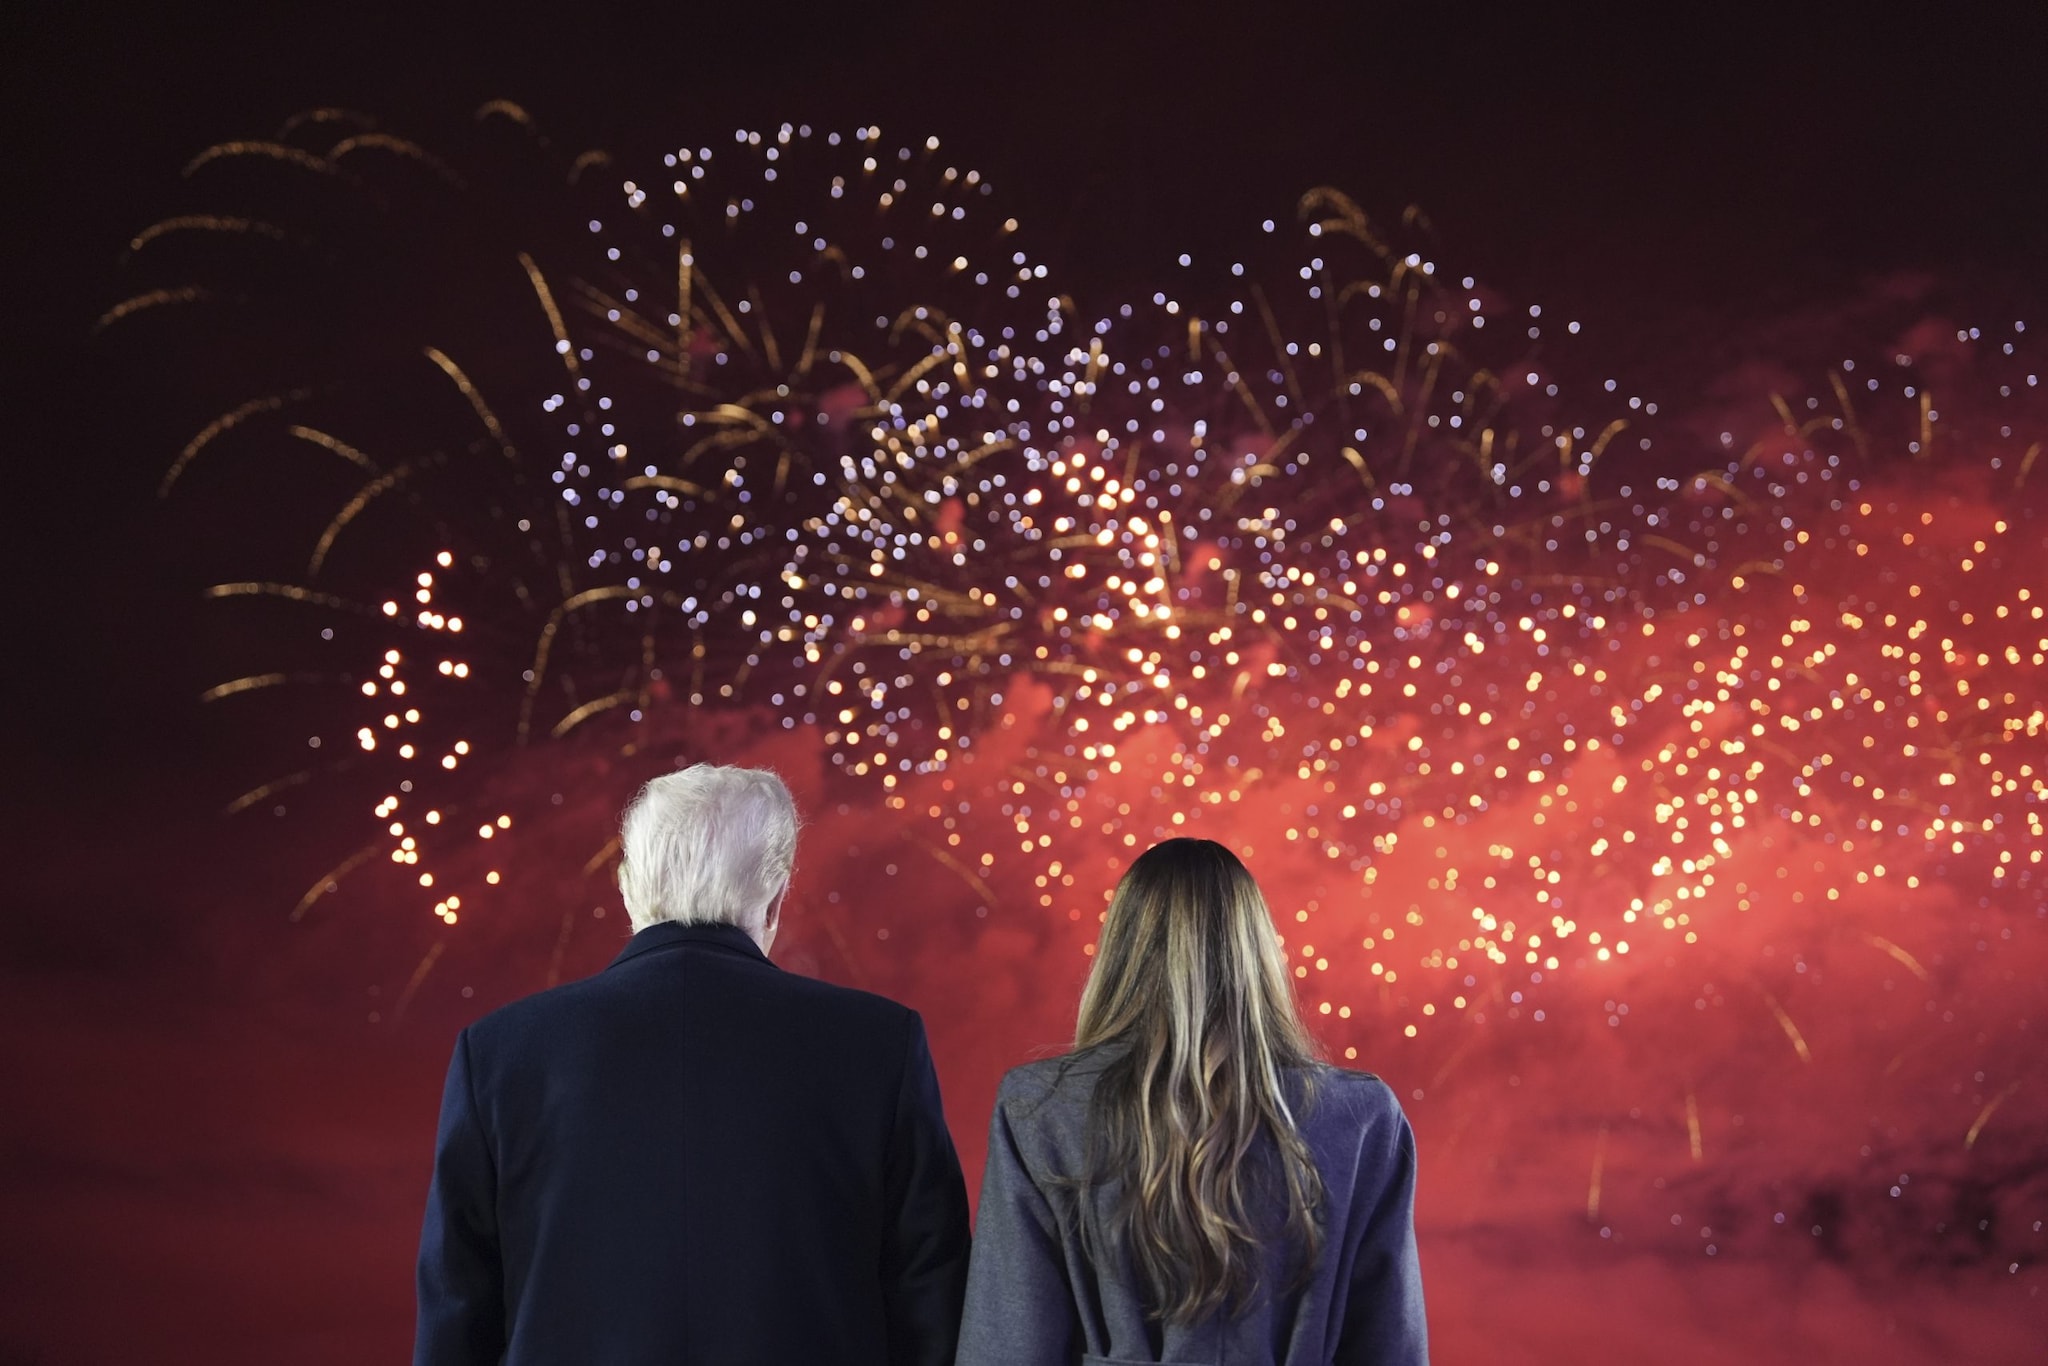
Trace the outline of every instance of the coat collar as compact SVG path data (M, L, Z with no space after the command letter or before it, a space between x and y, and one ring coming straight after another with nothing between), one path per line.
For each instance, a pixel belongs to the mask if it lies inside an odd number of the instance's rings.
M610 966L614 967L646 954L686 947L703 948L747 957L771 966L766 956L750 936L738 927L726 924L685 924L674 922L659 922L636 933Z

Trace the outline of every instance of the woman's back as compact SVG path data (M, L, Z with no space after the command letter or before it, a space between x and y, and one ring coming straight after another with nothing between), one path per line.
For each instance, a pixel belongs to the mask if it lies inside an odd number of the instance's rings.
M989 1363L1421 1363L1427 1358L1413 1222L1414 1139L1390 1091L1375 1078L1324 1066L1303 1020L1270 910L1252 875L1228 848L1212 841L1171 838L1134 859L1112 894L1077 1015L1074 1054L1008 1073L995 1110L958 1361L973 1366Z
M1005 1078L995 1107L959 1356L962 1366L1001 1362L1232 1363L1422 1363L1427 1357L1421 1288L1412 1224L1415 1165L1412 1133L1391 1091L1375 1077L1317 1064L1287 1073L1288 1105L1321 1182L1320 1245L1307 1268L1283 1230L1284 1198L1271 1182L1270 1209L1257 1210L1275 1235L1262 1246L1257 1290L1245 1304L1180 1323L1156 1314L1129 1256L1114 1246L1093 1260L1079 1202L1095 1202L1096 1228L1112 1227L1121 1192L1114 1182L1091 1181L1090 1113L1097 1079L1123 1052L1113 1043L1014 1069Z

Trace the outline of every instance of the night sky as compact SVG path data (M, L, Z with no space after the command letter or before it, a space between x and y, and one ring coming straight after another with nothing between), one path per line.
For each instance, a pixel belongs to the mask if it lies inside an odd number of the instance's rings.
M1604 371L1705 418L1768 426L1767 376L1816 377L1845 354L1882 354L1921 316L2041 320L2048 209L2048 19L2038 7L1977 6L1907 22L1771 8L1664 15L1374 6L1051 6L996 15L959 6L574 8L217 6L150 11L25 4L4 17L10 283L0 329L11 449L0 552L12 593L5 749L13 800L0 949L0 1366L121 1360L363 1362L401 1357L410 1332L410 1258L448 1040L465 1020L561 971L595 971L623 933L621 915L490 938L416 994L405 990L418 942L358 900L334 919L285 920L321 855L307 851L318 798L285 820L217 812L273 764L266 738L196 698L249 643L199 596L236 561L221 529L264 520L225 480L160 501L162 472L227 389L208 362L92 329L127 288L128 239L181 201L180 167L211 142L268 135L296 110L347 105L432 148L459 139L483 100L516 99L559 145L641 153L792 119L934 134L996 182L1058 280L1088 301L1144 294L1175 253L1221 254L1312 185L1338 185L1382 221L1421 205L1445 257L1504 294L1583 321ZM1423 1252L1440 1360L2024 1360L2048 1330L2041 1266L2048 1191L2038 887L1981 915L1942 905L1916 912L1931 977L1803 923L1732 928L1673 971L1633 982L1642 1028L1619 1045L1593 1025L1495 1034L1361 1057L1408 1098L1424 1150ZM969 1179L999 1071L1060 1042L1086 960L1050 931L986 928L897 909L896 937L848 945L841 908L893 821L830 790L800 735L732 742L727 752L783 766L813 822L787 963L901 997L926 1013ZM1759 955L1825 975L1849 1007L1810 1007L1797 1057L1746 983ZM592 829L631 794L628 768L582 753L520 783L565 790ZM1885 1194L1869 1163L1911 1158L1941 1193L1909 1211ZM538 899L605 901L565 837ZM1589 1233L1587 1162L1608 1170L1608 1221L1636 1242ZM942 905L959 886L931 869L906 875L898 906ZM1943 1010L1975 1036L1917 1052L1899 1042ZM2008 1097L1971 1160L1955 1141L1994 1094ZM1775 1242L1771 1212L1849 1233Z

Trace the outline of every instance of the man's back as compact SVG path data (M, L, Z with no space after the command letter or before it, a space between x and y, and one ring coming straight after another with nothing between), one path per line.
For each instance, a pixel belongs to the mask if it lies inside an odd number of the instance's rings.
M779 972L739 928L661 923L642 931L605 973L508 1006L465 1030L451 1067L421 1256L418 1363L638 1363L951 1362L967 1263L966 1198L918 1016L887 1000Z

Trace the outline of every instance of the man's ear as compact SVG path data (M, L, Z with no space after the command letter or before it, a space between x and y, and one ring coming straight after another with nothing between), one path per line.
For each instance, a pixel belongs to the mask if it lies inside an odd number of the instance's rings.
M786 881L781 889L770 902L764 918L764 935L772 936L778 928L781 910L789 891L789 885Z

